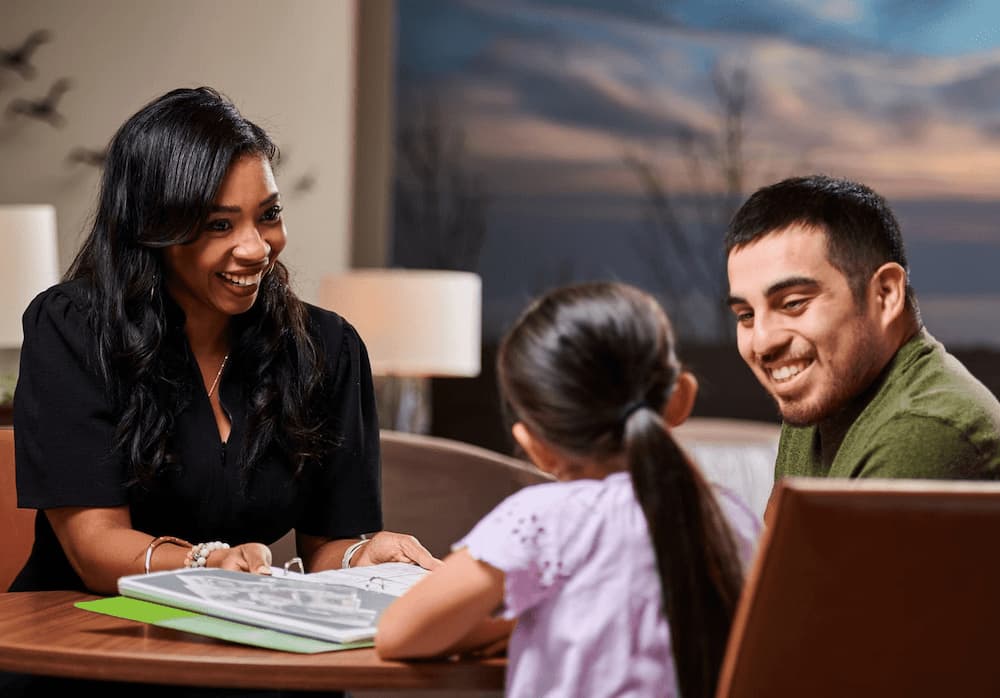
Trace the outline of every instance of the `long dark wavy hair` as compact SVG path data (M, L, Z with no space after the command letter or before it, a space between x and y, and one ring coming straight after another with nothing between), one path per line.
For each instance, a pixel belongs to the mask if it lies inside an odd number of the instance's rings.
M181 310L165 295L163 248L191 242L198 237L230 164L247 155L275 159L278 148L260 127L243 117L231 101L211 87L191 89L175 89L145 105L119 128L109 144L94 222L88 236L66 274L65 280L85 279L93 296L91 323L97 339L97 363L119 420L114 447L124 456L133 484L146 483L174 459L171 441L177 416L191 400ZM262 281L257 300L251 310L232 319L230 366L238 369L249 397L249 420L241 467L246 476L271 448L296 473L328 448L314 404L323 390L323 366L321 351L307 330L308 316L304 305L289 288L287 269L278 261Z
M670 322L653 297L626 284L598 282L565 286L551 291L532 303L502 340L497 360L500 389L509 419L521 420L535 436L566 454L604 463L623 456L631 472L634 491L647 520L660 577L664 611L671 629L673 658L682 695L686 698L713 697L735 607L743 584L743 572L733 536L706 481L670 433L661 415L682 368L676 355Z

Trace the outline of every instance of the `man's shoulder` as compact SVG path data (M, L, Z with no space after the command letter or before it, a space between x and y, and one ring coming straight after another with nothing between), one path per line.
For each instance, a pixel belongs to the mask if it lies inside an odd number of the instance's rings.
M996 472L1000 467L1000 401L938 342L923 331L900 350L900 355L878 391L852 425L837 456L840 465L852 468L852 474L867 470L869 476L922 477L944 477L975 476L977 466ZM972 470L966 472L961 460Z
M876 411L884 411L888 419L900 412L923 416L961 425L969 421L987 420L1000 427L1000 402L994 394L964 366L960 360L946 350L944 346L923 330L900 350L900 354L906 354L889 376L872 405Z
M856 477L996 477L1000 472L1000 401L938 342L924 330L899 349L874 391L864 398L865 403L853 407L859 411L845 433L829 466L821 464L817 428L783 426L776 468L776 476L789 475Z

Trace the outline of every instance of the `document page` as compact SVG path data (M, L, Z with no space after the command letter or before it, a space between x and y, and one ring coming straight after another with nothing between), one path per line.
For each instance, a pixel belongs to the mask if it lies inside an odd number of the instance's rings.
M278 577L287 576L302 580L326 584L346 585L369 591L376 591L397 596L401 595L430 571L414 564L398 562L390 562L366 566L360 566L344 569L334 569L305 574L278 567L272 567L273 576Z
M345 577L306 580L313 575L290 574L260 575L214 568L186 568L141 575L119 577L118 588L120 595L250 624L335 642L353 642L374 637L379 615L397 597L355 580L353 584L341 583Z

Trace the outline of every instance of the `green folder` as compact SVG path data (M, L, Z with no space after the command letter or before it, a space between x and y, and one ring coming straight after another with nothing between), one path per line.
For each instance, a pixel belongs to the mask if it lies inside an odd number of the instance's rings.
M324 652L369 647L373 646L373 641L365 641L346 643L334 643L231 621L141 600L120 596L113 596L90 601L77 602L74 606L84 610L173 629L241 644L282 651L310 654Z

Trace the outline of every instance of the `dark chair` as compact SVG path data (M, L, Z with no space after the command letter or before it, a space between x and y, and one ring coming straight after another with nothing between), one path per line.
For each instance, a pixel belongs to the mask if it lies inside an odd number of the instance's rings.
M721 484L738 494L762 519L773 487L775 462L781 427L776 423L737 419L693 417L674 429L674 433L679 441L692 455L710 481Z
M8 426L0 426L0 532L0 590L6 591L26 560L33 544L34 534L34 510L17 508L14 449L14 429Z
M737 610L716 698L843 698L938 698L945 696L988 698L1000 695L1000 664L996 658L997 629L1000 625L1000 555L1000 483L886 480L782 479L777 483L769 520Z

